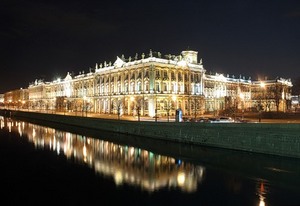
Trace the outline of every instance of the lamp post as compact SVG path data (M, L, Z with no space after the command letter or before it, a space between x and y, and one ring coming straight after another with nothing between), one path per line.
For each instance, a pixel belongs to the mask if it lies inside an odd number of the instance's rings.
M83 99L83 103L82 112L82 116L84 116L84 112L86 112L86 107L85 109L86 105L86 96L84 96Z
M138 105L137 108L138 121L140 121L140 105Z
M121 110L121 103L119 99L118 101L117 110L118 120L120 120Z
M53 98L52 101L52 113L56 113L55 109L56 110L55 100L57 99Z
M167 120L169 123L169 119L170 113L169 115L170 112L171 104L169 99L168 98L167 105L167 109L166 107L167 113Z
M263 95L261 94L260 94L259 109L259 122L261 122L262 118L262 109L263 111L262 106L262 100L264 97L265 82L264 84L264 82L260 82L260 86L261 90L260 93L263 93Z
M134 102L134 96L131 96L130 99L130 107L129 108L130 110L129 115L131 112L132 110L132 116L134 116L134 105L135 107Z
M85 115L87 118L88 108L90 103L90 99L86 97L85 98Z
M25 101L26 100L22 100L22 111L24 109Z
M157 100L157 95L156 91L154 91L155 93L155 102L156 100L155 107L155 122L157 122L157 103L158 105Z
M177 98L176 95L173 95L172 98L172 100L174 103L175 117L176 120L176 115L177 105L177 101L176 103Z
M242 121L244 118L244 98L245 98L243 93L240 93L241 104L242 110Z
M63 110L65 116L66 108L66 99L64 99L63 102Z
M196 96L194 96L194 118L195 122L197 118L197 106L198 100Z

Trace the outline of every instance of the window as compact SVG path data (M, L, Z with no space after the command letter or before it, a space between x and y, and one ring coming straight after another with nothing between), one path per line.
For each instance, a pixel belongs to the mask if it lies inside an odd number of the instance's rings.
M145 82L144 89L145 92L148 92L149 90L149 83L147 82Z
M166 79L168 79L168 74L166 70L164 70L163 74L163 78Z
M163 85L163 90L164 92L168 91L168 87L166 82L164 82Z
M175 81L175 74L173 70L171 73L171 80L174 81Z
M140 80L137 84L137 91L140 91L138 92L142 91L142 86Z
M160 92L160 87L158 82L156 82L155 87L156 92Z
M145 79L146 78L149 78L149 72L147 70L144 74Z
M121 93L121 84L118 84L118 93Z
M158 70L156 70L156 76L154 77L159 78L160 78L160 71Z
M178 81L182 81L182 75L180 71L178 74Z
M134 92L134 83L131 83L130 88L130 92Z

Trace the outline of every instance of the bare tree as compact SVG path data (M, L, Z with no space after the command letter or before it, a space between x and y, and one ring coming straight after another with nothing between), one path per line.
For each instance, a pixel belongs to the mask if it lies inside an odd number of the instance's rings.
M296 78L291 82L293 82L292 93L294 95L300 95L300 76Z

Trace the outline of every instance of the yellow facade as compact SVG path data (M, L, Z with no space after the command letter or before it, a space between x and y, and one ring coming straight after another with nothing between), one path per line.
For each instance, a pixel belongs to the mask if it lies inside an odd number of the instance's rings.
M114 63L96 64L95 68L87 73L82 72L78 75L72 76L68 73L64 79L58 79L52 82L36 81L28 86L28 99L24 99L30 109L81 112L89 112L124 115L159 116L174 116L177 109L181 109L185 116L197 116L207 113L219 114L219 112L232 109L236 110L245 111L257 106L258 102L264 105L266 111L273 111L277 109L284 112L288 107L288 102L290 98L292 83L288 80L280 79L264 81L269 89L262 90L257 89L258 81L252 81L241 77L237 78L233 77L225 76L221 74L207 75L202 63L202 59L198 60L198 52L194 51L184 51L179 55L167 55L163 57L159 52L154 52L150 51L148 55L142 54L140 58L137 55L134 59L117 58ZM267 95L261 96L262 92ZM279 93L283 95L279 97Z

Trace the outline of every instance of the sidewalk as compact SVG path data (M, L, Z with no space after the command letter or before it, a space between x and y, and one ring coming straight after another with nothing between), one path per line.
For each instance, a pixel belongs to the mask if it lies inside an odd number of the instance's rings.
M299 124L300 123L300 119L266 119L262 118L260 122L258 118L252 118L246 117L243 119L247 121L245 122L254 123L295 123ZM103 114L87 113L88 118L89 117L92 117L108 119L118 119L118 115L112 114ZM138 116L125 115L121 115L123 116L120 116L120 120L137 121L138 121ZM152 117L140 116L140 121L151 121L155 122L156 121L154 117ZM157 120L157 122L168 122L168 118L166 117L158 117ZM170 116L169 118L169 122L175 122L175 118L174 116ZM197 117L200 118L200 117L201 116Z
M46 111L36 110L35 111L31 110L25 110L23 111L33 112L37 112L53 114L65 115L76 116L87 117L91 117L107 119L117 119L131 121L149 121L156 122L154 121L161 122L175 122L175 117L173 116L169 116L169 119L167 116L163 117L158 117L157 119L154 117L144 116L140 116L140 118L137 117L139 116L125 115L121 115L119 118L117 114L104 114L89 112L57 112L50 110ZM281 118L275 119L265 118L261 118L261 121L259 121L259 118L255 116L251 116L251 117L245 115L243 119L245 122L254 123L293 123L300 124L300 117L298 116L283 119ZM211 117L211 115L200 115L202 116L197 116L197 119ZM187 119L194 119L194 117L187 117L185 116L182 118ZM189 122L193 122L195 121L191 121Z

